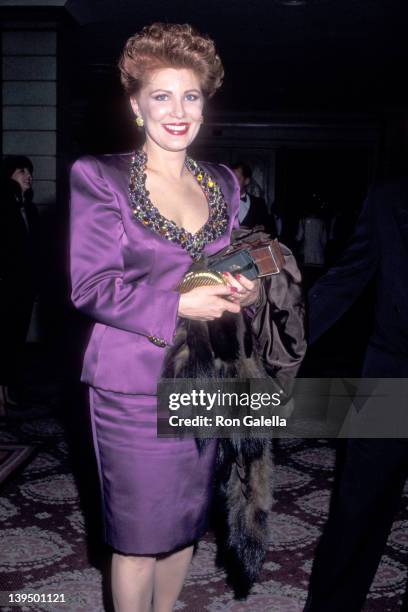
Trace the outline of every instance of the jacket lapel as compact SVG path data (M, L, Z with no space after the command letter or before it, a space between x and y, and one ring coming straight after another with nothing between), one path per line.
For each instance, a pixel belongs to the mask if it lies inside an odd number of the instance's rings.
M229 208L229 214L234 218L238 214L240 198L239 193L239 188L233 176L232 172L222 165L199 161L199 164L219 185Z

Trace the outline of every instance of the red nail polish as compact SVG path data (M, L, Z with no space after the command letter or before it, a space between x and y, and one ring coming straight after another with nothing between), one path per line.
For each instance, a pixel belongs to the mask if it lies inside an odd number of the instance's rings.
M233 286L231 286L230 289L230 291L236 293L234 292L238 292L238 288L237 288Z

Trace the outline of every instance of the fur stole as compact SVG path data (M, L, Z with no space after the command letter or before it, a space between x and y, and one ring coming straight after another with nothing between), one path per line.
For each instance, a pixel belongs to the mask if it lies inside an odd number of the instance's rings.
M278 388L283 388L289 398L294 377L299 367L305 351L303 317L304 313L300 287L300 275L293 257L289 250L282 246L286 263L280 274L262 279L260 300L254 309L245 309L238 314L225 313L220 319L207 322L180 319L173 344L167 350L162 375L163 379L183 379L230 378L245 379L266 378L275 380ZM271 442L269 438L238 437L218 440L213 511L213 522L218 546L217 561L226 569L228 581L238 598L246 597L260 573L270 540L269 526L272 503L272 473ZM200 450L206 446L206 440L196 440Z

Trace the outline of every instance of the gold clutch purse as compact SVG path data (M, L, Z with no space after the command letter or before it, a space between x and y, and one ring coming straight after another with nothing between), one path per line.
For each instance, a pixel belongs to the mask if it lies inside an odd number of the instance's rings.
M277 239L272 240L265 233L255 230L251 231L235 230L234 235L243 235L234 240L231 244L215 254L203 259L193 266L199 269L191 269L180 282L176 288L180 293L185 293L199 286L212 285L228 285L222 273L227 272L234 274L240 273L250 280L279 273L285 264L284 258Z
M197 271L191 271L186 274L179 284L176 289L181 293L185 293L195 288L200 286L217 285L228 285L222 274L214 271L206 270L199 270Z

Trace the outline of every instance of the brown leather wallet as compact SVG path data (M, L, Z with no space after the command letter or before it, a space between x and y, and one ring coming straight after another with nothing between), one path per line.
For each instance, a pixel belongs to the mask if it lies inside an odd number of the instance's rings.
M181 294L199 286L206 285L227 284L222 273L227 272L234 274L241 274L252 280L258 278L280 273L285 264L285 259L277 239L271 239L263 232L254 231L245 233L241 230L237 230L241 235L239 239L215 254L194 265L181 281L176 288Z
M273 274L278 274L284 266L285 262L283 254L281 250L277 238L266 242L260 241L259 243L251 244L249 251L251 256L259 270L258 277L267 276Z
M218 253L208 259L208 269L213 271L222 272L227 271L233 274L240 273L252 280L256 278L279 273L284 265L285 261L277 239L272 240L242 241L241 242L230 245Z

